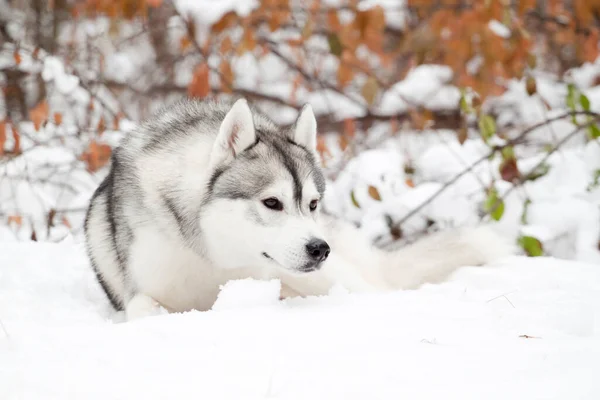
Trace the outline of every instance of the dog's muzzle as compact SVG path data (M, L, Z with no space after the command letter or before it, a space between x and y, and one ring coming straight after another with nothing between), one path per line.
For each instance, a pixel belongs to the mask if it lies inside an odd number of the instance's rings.
M325 261L330 253L330 248L328 244L324 240L318 239L311 239L306 245L306 251L309 256L315 263L319 263Z
M328 257L331 250L328 244L324 240L318 239L311 239L305 246L307 254L309 257L310 261L300 268L299 267L299 271L306 273L314 271L320 269L323 263Z

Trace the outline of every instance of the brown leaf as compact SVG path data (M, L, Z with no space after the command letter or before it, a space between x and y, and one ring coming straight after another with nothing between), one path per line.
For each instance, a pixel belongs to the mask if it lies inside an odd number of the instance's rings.
M242 39L237 49L236 54L241 55L248 51L252 51L256 47L257 43L254 31L252 28L247 28L244 32Z
M18 51L19 50L15 50L14 54L13 52L13 57L16 65L18 65L20 64L22 60L21 56Z
M8 216L7 223L9 225L12 223L16 224L19 227L21 227L23 221L22 216L18 215L10 215L12 216Z
M87 166L87 170L90 172L94 172L98 170L109 162L112 150L111 147L105 144L100 144L93 140L92 140L88 148L80 157L81 160L85 162Z
M4 153L4 147L6 140L6 123L3 119L1 122L0 120L0 155L1 157Z
M187 50L191 45L193 43L188 35L185 35L180 38L180 49L183 51Z
M356 130L356 124L354 120L350 118L348 118L343 120L343 135L349 138L353 138L355 136Z
M379 192L378 192L377 188L373 186L369 186L368 189L368 193L370 197L378 201L381 201L381 197Z
M349 83L351 82L354 76L354 72L350 66L345 63L341 62L340 62L337 73L337 77L339 85L343 88L344 87Z
M307 39L312 35L314 27L314 23L312 19L308 19L303 28L301 34L302 39L306 40Z
M48 119L49 108L47 102L44 100L39 103L33 108L29 110L29 116L34 125L35 130L38 131L43 123Z
M21 153L20 142L20 135L16 126L12 125L12 129L14 142L13 154L19 154Z
M519 180L520 174L517 164L516 159L510 158L503 161L499 167L501 176L503 180L509 182L514 182Z
M65 225L67 228L72 229L72 225L71 224L67 218L68 217L63 217L61 221L63 225Z
M58 126L60 126L62 123L62 114L57 112L56 111L53 115L54 123Z
M105 122L104 117L100 117L97 127L97 129L96 129L99 136L100 136L104 133L106 126Z
M325 139L322 135L317 137L317 142L316 149L321 158L321 159L323 166L325 166L327 158L331 157L332 154L326 144Z
M49 227L53 227L54 225L54 219L56 215L56 211L55 209L51 209L48 214L47 221L47 226Z
M340 135L338 140L338 144L339 144L341 150L343 151L348 147L349 141L347 136L345 135Z
M338 19L338 14L336 9L329 9L327 13L327 24L330 30L335 32L339 30L341 28L341 24L339 18Z
M526 90L528 94L530 96L536 93L537 91L537 87L535 79L531 76L528 76L526 79Z
M460 144L464 144L468 137L468 130L466 126L462 126L458 131L457 134L457 138Z
M379 89L379 85L375 77L369 77L365 83L362 88L361 93L363 97L369 106L373 105L374 102Z
M211 26L211 31L214 33L221 33L226 29L234 25L237 20L237 16L235 12L229 11L221 17L221 19Z
M221 54L225 54L229 53L232 49L233 48L233 44L232 40L230 36L226 36L221 42L220 46L220 50Z
M151 7L156 8L161 6L162 4L162 0L146 0L146 4Z
M219 70L221 78L221 89L223 92L230 93L232 92L233 82L234 77L233 76L233 71L230 62L224 59L219 66Z
M192 81L188 87L188 96L191 97L203 98L207 96L210 92L209 73L209 68L207 63L201 63L196 69L193 74Z

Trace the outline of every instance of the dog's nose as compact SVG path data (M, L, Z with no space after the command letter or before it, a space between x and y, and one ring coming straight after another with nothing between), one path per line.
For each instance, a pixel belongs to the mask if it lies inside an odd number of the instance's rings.
M330 252L330 248L328 244L324 240L318 239L312 239L306 244L306 248L307 252L312 259L319 262L325 260L328 256Z

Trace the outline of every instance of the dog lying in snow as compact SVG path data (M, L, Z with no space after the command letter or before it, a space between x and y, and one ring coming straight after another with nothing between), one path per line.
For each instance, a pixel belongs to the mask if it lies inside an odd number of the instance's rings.
M216 299L221 285L234 278L281 279L283 297L327 294L332 285L339 284L351 291L362 292L414 288L425 282L440 282L460 266L484 264L511 253L512 246L487 226L436 233L398 251L386 251L373 247L353 225L319 213L326 184L316 154L317 125L311 106L304 106L291 130L280 128L265 115L251 108L243 98L233 104L185 100L163 110L131 133L113 153L110 172L94 194L86 216L85 230L88 253L97 278L114 307L125 311L128 319L155 314L163 308L171 312L210 309Z

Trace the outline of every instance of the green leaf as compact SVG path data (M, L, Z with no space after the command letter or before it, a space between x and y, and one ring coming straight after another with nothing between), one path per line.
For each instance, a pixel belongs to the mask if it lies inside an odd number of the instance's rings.
M536 238L531 236L521 236L518 240L518 244L524 249L528 256L532 257L536 257L543 256L544 254L542 243Z
M576 107L576 97L577 89L574 84L571 83L567 85L567 91L566 104L568 108L572 111L575 111Z
M528 224L528 213L529 207L532 202L529 198L527 198L524 203L523 214L522 212L521 219L521 223L525 225L526 224Z
M501 152L503 160L510 160L515 159L515 157L514 148L511 146L506 146L508 147L504 147Z
M482 136L486 142L496 133L496 124L494 118L489 115L485 114L480 117L479 123L479 128Z
M466 98L466 91L463 89L461 89L461 95L459 105L460 105L460 109L466 114L468 114L472 112L472 108L469 104Z
M584 111L590 111L590 101L587 96L586 97L583 93L581 94L580 95L580 99L579 101Z
M588 192L600 186L600 169L596 169L594 172L593 182L588 185L587 190Z
M328 41L331 53L336 56L341 56L343 48L342 44L337 34L333 33L332 33L328 35Z
M360 206L356 199L354 192L355 191L351 191L350 195L351 197L352 204L356 207L360 209Z
M600 130L596 124L591 124L588 128L588 132L590 137L593 139L595 139L600 138Z
M551 166L546 163L543 163L537 167L527 175L526 180L529 181L533 181L545 175L549 172Z
M498 193L496 189L492 188L489 192L486 200L484 204L484 208L485 212L489 213L494 220L499 221L502 217L504 213L505 208L504 201L498 197Z

